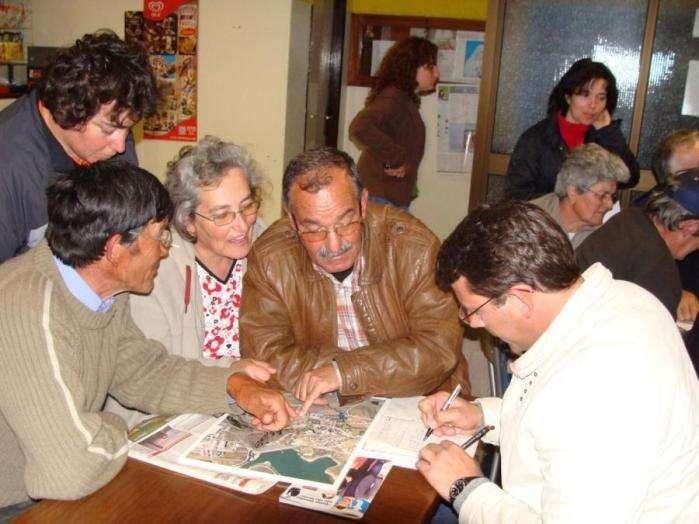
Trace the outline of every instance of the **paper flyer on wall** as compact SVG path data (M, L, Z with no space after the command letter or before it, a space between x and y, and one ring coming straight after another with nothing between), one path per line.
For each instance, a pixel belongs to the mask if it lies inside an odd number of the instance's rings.
M681 114L689 116L699 116L699 60L690 60L688 64L688 69L682 108Z
M279 496L280 502L296 506L350 518L357 519L362 518L391 469L392 464L386 460L357 456L354 460L338 490L334 491L291 485Z
M198 14L198 0L163 0L156 2L144 0L144 11L125 11L125 38L128 43L137 43L143 46L147 52L155 77L160 96L155 114L144 121L144 138L151 139L197 141L197 80Z
M471 173L475 143L474 144L477 117L479 86L473 85L438 84L437 88L438 100L437 123L437 144L436 171L443 173Z
M354 452L362 445L367 429L385 401L381 399L369 399L357 404L342 406L314 406L307 416L294 420L284 429L272 432L261 432L252 427L250 415L242 412L220 417L181 455L180 462L184 464L242 476L285 482L324 489L337 489L351 465Z
M428 39L438 47L438 59L437 64L440 71L440 81L445 82L450 82L478 84L482 75L482 67L484 43L484 32L441 29L412 28L410 32L411 36L419 36Z
M264 492L274 485L275 481L249 478L180 464L178 460L180 455L217 419L213 416L197 414L186 414L172 417L160 416L151 418L134 427L129 433L129 457L174 471L178 473L239 491L251 494L258 494Z

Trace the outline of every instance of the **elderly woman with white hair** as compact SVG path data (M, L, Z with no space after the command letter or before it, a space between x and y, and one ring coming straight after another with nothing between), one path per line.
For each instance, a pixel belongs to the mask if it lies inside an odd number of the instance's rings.
M617 199L617 183L628 181L630 174L628 168L621 158L596 144L590 143L574 149L565 160L557 176L554 193L549 193L531 201L552 216L568 235L574 248L578 247L585 239L591 233L602 224L605 215L614 205Z
M208 135L196 145L183 147L175 159L168 163L166 185L175 209L173 221L172 244L168 257L161 262L152 293L145 296L132 295L130 299L132 318L147 337L160 341L169 353L197 360L207 365L230 366L233 372L242 372L260 381L267 381L275 370L267 363L251 359L240 359L239 340L239 309L243 292L242 285L247 256L253 241L264 229L258 217L260 176L254 161L244 148ZM121 415L131 424L141 418L130 411L125 411L110 398L107 408Z

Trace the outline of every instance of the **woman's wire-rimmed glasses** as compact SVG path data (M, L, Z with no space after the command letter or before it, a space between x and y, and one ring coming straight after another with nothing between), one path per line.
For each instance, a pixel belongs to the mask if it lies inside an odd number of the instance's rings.
M210 217L196 212L193 213L203 219L213 222L217 226L224 226L233 222L238 215L242 215L246 219L256 214L259 208L259 202L254 200L242 205L239 211L229 210L225 211Z

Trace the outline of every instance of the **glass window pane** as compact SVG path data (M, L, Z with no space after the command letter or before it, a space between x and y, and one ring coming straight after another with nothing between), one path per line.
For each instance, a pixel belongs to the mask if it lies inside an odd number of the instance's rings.
M634 97L639 74L640 54L645 27L647 0L632 0L611 3L606 0L563 0L554 2L543 0L519 0L507 2L492 146L492 152L510 154L517 140L523 131L545 117L548 97L555 84L570 66L580 58L588 57L606 64L616 77L620 94L614 118L623 118L622 129L628 139L630 128Z
M649 168L654 150L665 135L674 130L685 128L699 129L699 118L680 115L683 103L689 60L699 60L699 38L692 37L695 13L699 6L697 0L663 0L660 5L656 26L648 88L646 95L640 139L638 159L642 168Z

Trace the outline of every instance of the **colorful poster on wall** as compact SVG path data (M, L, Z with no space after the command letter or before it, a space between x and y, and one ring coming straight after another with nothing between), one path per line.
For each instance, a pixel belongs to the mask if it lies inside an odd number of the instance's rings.
M197 62L196 58L198 37L198 0L144 0L144 11L125 11L125 36L127 43L136 42L143 46L149 55L149 60L155 76L160 96L156 113L144 121L144 138L151 139L193 141L197 141Z

